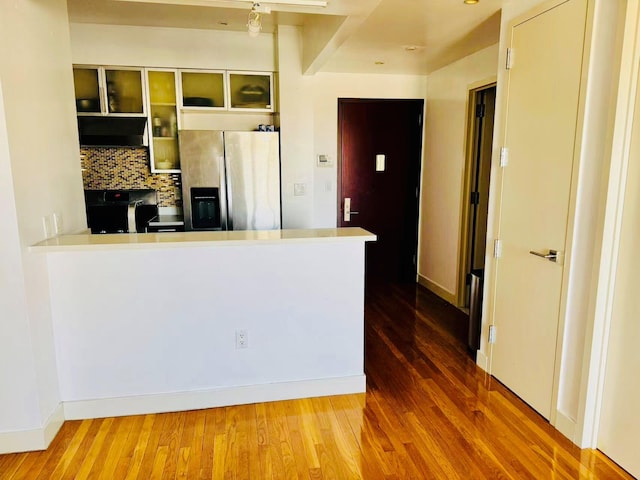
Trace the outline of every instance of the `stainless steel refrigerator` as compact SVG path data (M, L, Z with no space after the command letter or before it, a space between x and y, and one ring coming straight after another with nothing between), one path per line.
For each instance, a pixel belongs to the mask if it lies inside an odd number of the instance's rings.
M281 225L280 167L279 136L278 132L257 132L190 130L180 130L179 141L182 181L183 205L186 230L262 230L279 229Z

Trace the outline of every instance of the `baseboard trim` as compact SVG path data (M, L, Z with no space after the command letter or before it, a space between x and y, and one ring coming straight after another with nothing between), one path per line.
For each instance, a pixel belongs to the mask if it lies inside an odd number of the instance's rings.
M456 295L450 292L440 285L428 279L422 275L418 274L418 283L451 304L457 307L457 300Z
M575 421L566 415L561 412L562 411L557 410L556 413L555 422L553 426L561 433L565 436L570 440L575 443L574 439L577 425Z
M64 418L70 420L110 417L180 411L283 400L355 393L362 393L366 391L366 375L354 376L268 384L233 387L219 389L113 398L64 402Z
M58 432L64 422L64 410L61 402L54 410L47 420L42 428L11 432L0 432L0 454L15 453L31 451L44 450L47 448Z
M488 357L488 356L481 351L477 349L476 356L476 365L484 371L487 372L489 371L488 364L489 366Z

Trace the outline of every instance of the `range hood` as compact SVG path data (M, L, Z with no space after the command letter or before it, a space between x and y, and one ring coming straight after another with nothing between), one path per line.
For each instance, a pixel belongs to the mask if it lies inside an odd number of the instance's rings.
M80 145L85 146L143 146L146 121L146 117L125 117L103 116L78 116L78 125Z

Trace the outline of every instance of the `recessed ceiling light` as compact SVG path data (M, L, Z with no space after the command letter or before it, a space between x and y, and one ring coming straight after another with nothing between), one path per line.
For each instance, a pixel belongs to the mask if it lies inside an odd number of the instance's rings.
M403 47L405 51L412 52L416 51L422 48L422 47L415 45L407 45Z
M375 61L374 64L377 65L384 65L385 62L381 61Z
M479 3L479 0L464 0L464 4L470 5Z

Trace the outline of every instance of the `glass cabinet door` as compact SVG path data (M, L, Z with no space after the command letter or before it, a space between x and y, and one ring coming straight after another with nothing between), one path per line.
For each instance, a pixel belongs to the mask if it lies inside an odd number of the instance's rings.
M94 68L74 67L73 71L76 107L78 113L101 113L99 71L98 67Z
M139 114L144 113L143 104L142 71L129 69L105 69L106 93L106 113Z
M160 172L179 172L180 167L178 145L178 121L176 97L176 70L147 70L147 74L149 98L149 111L150 151L151 171L155 173Z
M224 71L194 71L180 70L181 90L181 99L183 108L205 108L226 109Z
M273 98L273 75L270 73L246 72L230 72L228 74L229 110L248 110L270 112L274 111Z

